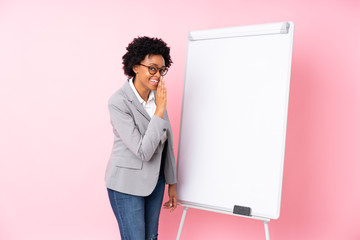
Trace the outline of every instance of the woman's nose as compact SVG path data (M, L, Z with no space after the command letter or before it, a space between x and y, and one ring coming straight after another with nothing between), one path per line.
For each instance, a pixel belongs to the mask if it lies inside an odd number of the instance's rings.
M160 70L159 68L156 73L153 75L156 76L158 78L160 78L161 77Z

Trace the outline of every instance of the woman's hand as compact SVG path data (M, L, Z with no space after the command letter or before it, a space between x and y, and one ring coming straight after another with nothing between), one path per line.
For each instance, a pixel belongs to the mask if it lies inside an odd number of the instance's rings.
M170 212L174 211L176 209L177 205L177 199L176 184L169 184L168 193L169 197L169 201L168 201L163 205L165 209L170 209Z
M167 101L167 91L163 77L160 77L160 79L156 92L156 109L154 114L161 118L163 118L164 113L166 109Z

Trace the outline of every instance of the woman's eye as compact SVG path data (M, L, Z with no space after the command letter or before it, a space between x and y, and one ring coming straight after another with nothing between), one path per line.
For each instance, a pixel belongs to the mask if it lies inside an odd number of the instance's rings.
M150 67L151 72L152 71L156 71L156 68L152 67Z

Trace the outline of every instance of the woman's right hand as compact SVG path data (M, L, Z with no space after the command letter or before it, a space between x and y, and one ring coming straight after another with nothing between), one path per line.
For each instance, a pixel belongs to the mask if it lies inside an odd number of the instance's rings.
M165 84L164 78L160 76L160 80L156 91L156 109L154 114L161 118L163 118L164 113L166 109L167 101L167 90Z

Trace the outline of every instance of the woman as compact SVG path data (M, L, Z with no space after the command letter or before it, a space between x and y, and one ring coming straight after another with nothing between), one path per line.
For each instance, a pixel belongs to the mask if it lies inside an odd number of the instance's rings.
M177 205L176 181L176 172L172 132L166 109L167 99L167 94L164 77L172 62L170 55L170 49L165 42L157 38L137 37L127 46L127 52L123 57L123 68L126 75L130 77L120 89L111 96L108 103L114 135L114 143L111 156L108 163L105 179L111 206L118 222L122 240L132 240L157 239L158 233L158 224L165 183L168 184L169 200L163 206L173 212Z

